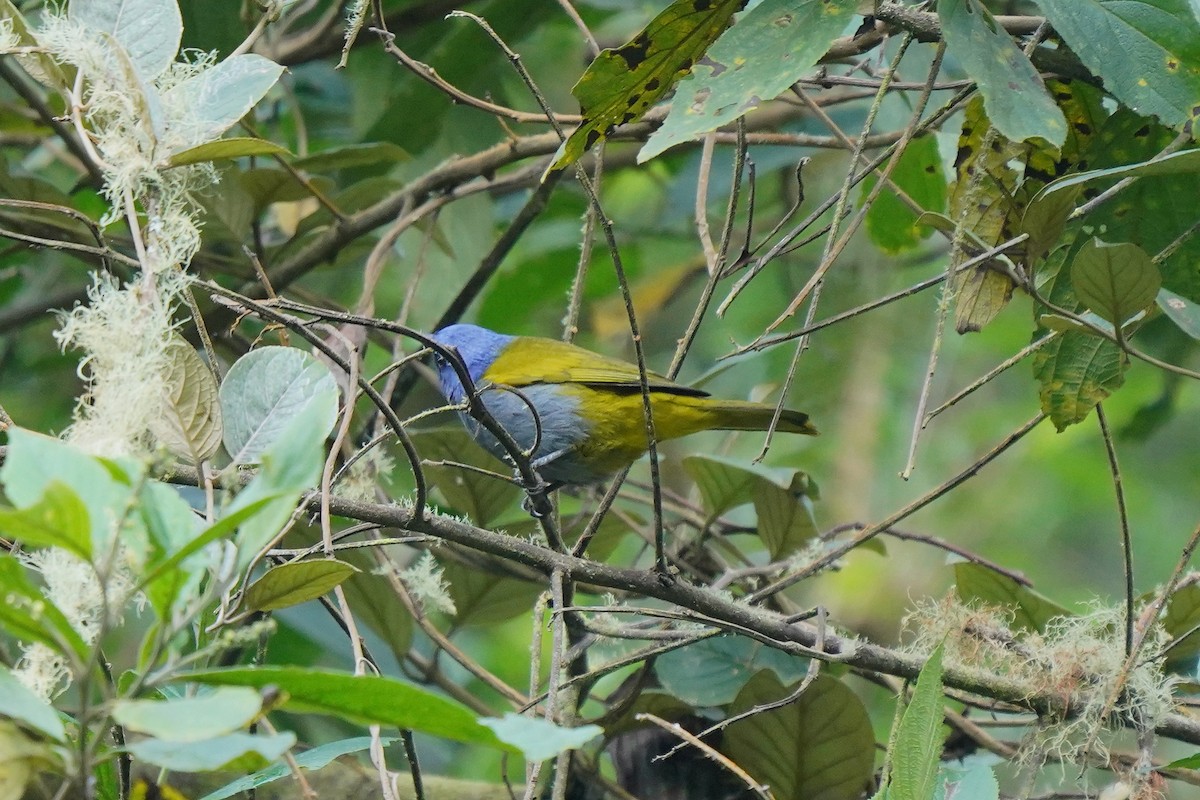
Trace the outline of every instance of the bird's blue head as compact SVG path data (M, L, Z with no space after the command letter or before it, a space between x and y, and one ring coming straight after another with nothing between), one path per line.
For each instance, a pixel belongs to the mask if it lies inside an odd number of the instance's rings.
M455 324L443 328L432 335L433 340L445 347L452 347L456 349L463 361L473 382L480 384L486 371L514 337L498 333L479 326L468 324ZM452 403L461 402L465 395L465 390L454 368L446 359L435 353L435 362L437 366L443 394Z

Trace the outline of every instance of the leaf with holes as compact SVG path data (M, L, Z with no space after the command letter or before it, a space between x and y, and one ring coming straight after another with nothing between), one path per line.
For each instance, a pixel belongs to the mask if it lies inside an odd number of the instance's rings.
M675 0L632 39L620 47L601 51L571 91L581 104L583 122L560 146L549 172L562 169L577 161L587 150L606 137L613 127L638 120L673 88L678 80L687 73L725 29L732 15L743 7L747 0Z

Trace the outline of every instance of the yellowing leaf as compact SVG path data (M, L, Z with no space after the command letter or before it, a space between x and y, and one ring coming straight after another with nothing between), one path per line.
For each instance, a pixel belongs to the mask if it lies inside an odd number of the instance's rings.
M638 120L685 76L724 30L733 14L744 6L746 0L675 0L634 37L619 48L607 49L600 53L573 88L573 94L580 102L584 120L560 147L550 171L561 170L574 162L618 125Z

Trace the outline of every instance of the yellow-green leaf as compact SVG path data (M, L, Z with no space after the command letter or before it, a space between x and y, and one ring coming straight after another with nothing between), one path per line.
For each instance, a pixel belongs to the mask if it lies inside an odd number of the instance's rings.
M265 155L288 154L288 150L281 145L270 141L251 137L233 137L235 138L220 139L173 152L167 160L167 167L177 167L192 164L232 159L256 155Z
M724 30L733 14L745 5L746 0L675 0L634 37L618 48L604 50L595 59L572 90L581 105L583 121L561 145L549 171L560 170L572 164L616 126L638 120L685 76Z
M296 605L319 597L330 591L359 570L350 564L332 559L315 559L284 564L271 569L247 589L244 605L251 609L261 611L271 611Z

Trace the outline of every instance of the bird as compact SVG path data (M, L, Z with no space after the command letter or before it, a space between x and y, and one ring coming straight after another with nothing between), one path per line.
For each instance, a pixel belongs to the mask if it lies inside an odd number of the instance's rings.
M638 366L562 341L542 337L505 335L474 324L453 324L436 331L431 340L458 355L488 412L526 453L537 444L529 462L552 488L599 483L634 462L649 449ZM768 404L714 398L701 389L679 384L661 375L646 372L656 440L666 440L708 430L766 431L770 426L777 408ZM442 394L450 404L462 404L468 393L449 358L434 351ZM495 456L507 459L505 447L477 420L461 409L458 415L474 440ZM804 412L784 409L780 414L775 430L810 435L819 433Z

